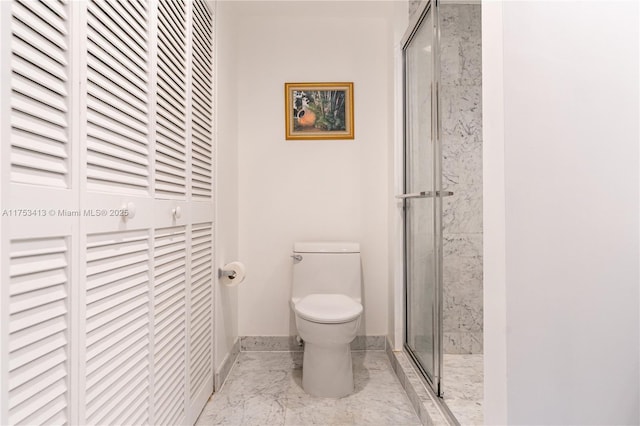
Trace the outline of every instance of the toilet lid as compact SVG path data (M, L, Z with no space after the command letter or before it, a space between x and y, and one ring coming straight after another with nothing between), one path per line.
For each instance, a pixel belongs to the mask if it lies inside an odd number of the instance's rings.
M353 299L343 294L312 294L304 297L294 305L295 312L301 317L312 322L325 323L342 323L354 320L362 313L363 309L362 305Z

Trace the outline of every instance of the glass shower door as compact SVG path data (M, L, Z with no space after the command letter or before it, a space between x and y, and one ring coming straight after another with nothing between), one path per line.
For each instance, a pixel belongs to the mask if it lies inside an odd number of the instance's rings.
M436 145L434 111L435 107L434 50L434 25L432 8L427 7L422 19L404 46L405 116L405 140L404 144L405 168L405 192L397 198L404 199L405 253L405 303L406 325L405 347L434 389L439 392L440 365L439 298L440 287L438 283L440 226L438 212L439 206L437 169L438 165Z

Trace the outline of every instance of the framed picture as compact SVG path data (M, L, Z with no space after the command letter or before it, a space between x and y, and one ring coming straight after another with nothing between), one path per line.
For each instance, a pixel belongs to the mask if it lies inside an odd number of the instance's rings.
M285 114L286 140L350 139L354 139L353 83L349 82L345 83L340 82L336 83L285 83Z

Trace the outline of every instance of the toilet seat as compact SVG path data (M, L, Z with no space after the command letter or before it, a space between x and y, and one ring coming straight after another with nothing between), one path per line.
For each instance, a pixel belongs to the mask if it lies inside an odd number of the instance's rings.
M310 294L297 301L294 305L294 311L302 318L312 322L332 324L349 322L359 317L363 310L362 305L355 300L343 294Z

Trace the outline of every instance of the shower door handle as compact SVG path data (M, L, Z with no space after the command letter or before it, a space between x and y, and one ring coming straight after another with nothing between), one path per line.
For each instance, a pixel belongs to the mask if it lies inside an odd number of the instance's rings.
M430 191L421 191L423 192L418 192L406 194L397 195L394 197L400 199L419 198L429 198L434 197L434 192Z
M399 199L422 198L445 197L452 196L454 193L451 191L423 191L421 192L412 193L406 194L396 195L395 198Z

